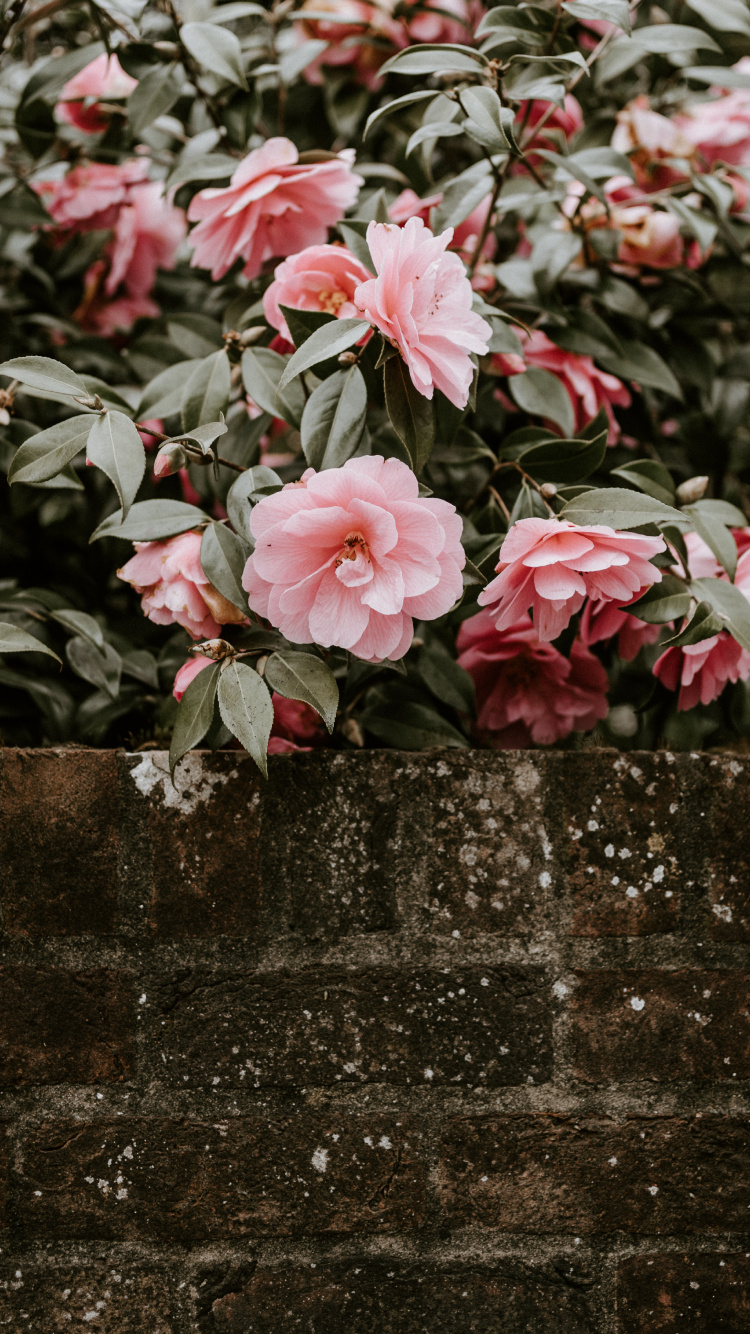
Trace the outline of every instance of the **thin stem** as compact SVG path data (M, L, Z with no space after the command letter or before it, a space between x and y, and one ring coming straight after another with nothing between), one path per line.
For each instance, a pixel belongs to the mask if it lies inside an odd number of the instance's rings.
M500 494L495 487L490 485L487 489L498 505L507 523L510 524L510 512Z

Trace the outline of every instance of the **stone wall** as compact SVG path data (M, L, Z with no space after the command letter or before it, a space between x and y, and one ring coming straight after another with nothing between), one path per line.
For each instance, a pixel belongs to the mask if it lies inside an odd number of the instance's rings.
M0 1117L6 1130L1 1167L0 1329L31 1334L86 1330L110 1334L736 1334L750 1329L750 1032L747 961L750 909L750 760L742 757L560 753L302 754L273 760L268 784L240 753L190 756L176 793L162 752L3 751L0 839L3 927L0 979Z

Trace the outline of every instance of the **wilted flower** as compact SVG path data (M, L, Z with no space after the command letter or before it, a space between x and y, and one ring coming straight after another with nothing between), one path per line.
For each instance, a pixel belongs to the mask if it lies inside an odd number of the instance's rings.
M245 618L242 612L215 589L204 574L200 561L201 532L190 531L164 541L134 542L136 553L117 573L119 577L133 586L142 597L142 610L149 619L159 625L178 623L196 640L218 637L222 625L243 623Z
M324 161L300 163L297 147L287 138L274 137L248 155L234 173L228 187L202 189L189 204L188 219L199 222L190 235L194 266L210 269L214 280L223 277L239 257L244 261L243 274L250 279L258 275L264 263L275 256L291 254L326 241L328 231L356 201L363 179L353 172L354 150L348 149Z
M457 638L458 662L471 676L475 684L478 711L477 720L479 734L497 749L524 747L531 742L550 744L576 731L588 731L607 714L607 674L598 659L578 641L574 642L569 659L551 645L541 641L528 615L524 615L501 631L497 630L490 611L483 611L462 623Z
M399 659L411 645L414 617L430 620L446 613L461 594L465 556L461 543L462 523L453 506L441 499L420 497L415 473L398 460L372 456L349 460L343 467L317 473L309 468L302 479L261 500L252 511L250 526L256 546L246 565L243 580L252 609L270 621L292 642L343 647L364 660Z
M480 605L489 607L497 630L505 630L531 607L536 631L541 640L552 641L563 631L587 595L595 600L630 601L637 592L661 581L661 571L648 559L666 549L662 538L615 530L605 525L579 526L562 519L527 518L519 521L510 529L501 549L496 578L483 589L478 598Z
M459 257L445 252L453 237L452 228L435 237L419 217L411 217L403 228L390 224L369 223L367 239L378 276L362 284L355 293L354 305L398 350L407 365L414 388L430 400L436 387L459 408L466 406L474 369L469 353L485 354L491 326L472 311L472 290Z

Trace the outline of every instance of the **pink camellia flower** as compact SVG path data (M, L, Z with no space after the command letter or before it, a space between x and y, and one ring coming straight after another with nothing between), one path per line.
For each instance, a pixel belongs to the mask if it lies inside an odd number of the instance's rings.
M646 191L662 190L676 183L689 179L690 162L695 152L695 146L680 128L677 120L672 120L652 110L647 95L637 97L618 113L611 146L614 150L630 157L639 186Z
M674 124L693 146L704 166L710 169L717 162L735 166L750 166L750 89L736 89L726 92L724 96L717 96L719 89L713 88L713 100L688 105L683 113L674 118ZM731 68L746 74L750 72L750 59L746 55Z
M321 85L324 81L326 67L347 67L357 82L372 91L381 83L379 68L392 53L409 43L404 25L392 17L393 1L389 0L372 4L362 0L306 0L294 16L299 20L299 41L322 40L328 44L323 53L305 67L302 75L310 84ZM330 19L305 19L305 10L315 14L331 15Z
M444 44L472 44L474 32L485 12L480 0L424 0L407 0L402 8L403 16L407 25L409 42L415 43Z
M550 744L576 731L588 731L607 714L607 674L598 659L576 639L569 659L551 645L541 641L528 615L524 615L499 632L489 611L483 611L462 623L457 636L458 662L474 679L477 700L479 733L496 749L517 748L534 743Z
M551 108L549 103L541 100L525 101L519 105L515 120L516 132L520 134L524 129L523 146L532 166L538 166L543 160L532 150L541 149L559 151L561 134L567 142L583 128L583 112L577 99L570 93L565 96L563 107L555 107L537 135L534 129ZM513 174L523 174L528 170L521 162L514 167Z
M460 596L465 555L461 543L462 523L453 506L439 498L420 498L416 475L400 460L371 456L349 460L343 467L318 473L309 468L300 480L261 500L252 511L250 526L256 544L242 577L251 607L295 643L317 643L325 647L338 646L365 660L399 659L412 643L413 617L431 620L446 613Z
M368 269L343 246L334 244L308 247L281 263L275 271L274 279L262 298L267 321L288 340L293 341L280 307L327 312L340 318L359 317L353 302L354 293L358 286L372 277Z
M110 120L110 114L99 104L127 98L139 82L123 70L116 55L102 53L63 86L60 97L55 109L58 119L88 134L98 133L106 129Z
M723 631L717 635L693 645L667 648L654 665L653 672L669 690L676 691L679 686L678 711L687 711L699 703L708 704L719 697L727 683L747 679L750 674L750 654L740 646L728 632Z
M491 195L476 206L464 221L455 227L449 249L458 253L468 266L473 258L479 238L482 233L491 203ZM402 225L412 217L420 217L425 226L430 227L432 208L440 205L444 193L439 192L422 199L412 189L406 188L388 208L388 215L391 221ZM480 262L471 281L474 290L484 291L492 290L496 283L495 275L489 264L497 250L497 239L491 227L483 242Z
M592 197L580 206L584 188L579 182L572 182L568 189L568 195L562 207L569 217L578 211L586 233L599 228L611 228L621 233L617 259L626 272L636 273L643 267L658 269L674 268L684 264L689 268L697 268L706 258L696 240L687 240L682 236L680 220L672 214L654 207L651 203L631 202L642 198L642 191L627 176L615 176L605 183L604 190L608 200L609 212L600 201ZM700 196L688 196L686 202L700 206Z
M119 207L126 202L131 187L146 180L148 168L145 160L131 159L119 164L81 163L73 168L63 177L35 180L32 184L58 228L75 232L110 229L116 224Z
M564 386L571 400L574 411L574 432L579 433L604 407L609 423L608 444L614 445L620 437L620 428L613 410L613 405L628 407L631 401L630 393L618 378L598 369L590 356L568 352L558 347L540 330L534 330L529 333L518 329L518 336L523 346L523 361L515 354L494 354L492 361L493 369L506 376L511 376L526 370L528 366L536 366L551 372Z
M486 354L491 327L472 310L472 289L459 256L445 252L454 234L450 228L436 238L419 217L411 217L402 228L392 224L369 223L367 240L378 276L357 287L353 304L398 350L406 364L416 390L430 400L436 387L458 408L466 407L474 370L469 353Z
M161 419L153 418L143 418L138 425L144 429L139 429L139 434L145 449L149 451L157 449L162 442L157 437L164 434L164 424ZM158 433L155 435L150 432Z
M586 601L581 617L580 626L580 636L583 643L588 646L598 642L610 640L617 636L617 652L622 659L629 662L636 658L641 648L658 640L662 629L661 624L650 624L628 613L624 605L608 600Z
M131 584L142 597L142 611L155 624L180 624L195 640L218 637L222 624L243 624L246 619L242 612L219 593L205 576L200 563L201 532L190 531L164 541L134 542L136 553L118 572L118 577Z
M648 559L666 548L662 538L615 530L605 525L579 526L562 519L527 518L519 521L510 529L501 549L496 578L481 591L478 600L480 605L489 607L497 629L505 630L529 609L533 609L535 629L541 640L552 641L563 631L586 597L623 603L631 600L641 590L661 581L661 571Z
M328 160L300 163L297 147L287 138L274 137L248 155L238 167L227 187L202 189L193 199L188 210L189 221L199 221L189 237L194 250L192 265L211 270L214 281L224 276L238 258L244 259L244 276L254 279L266 261L278 255L289 255L327 240L328 231L356 201L363 179L353 172L354 150L347 149Z

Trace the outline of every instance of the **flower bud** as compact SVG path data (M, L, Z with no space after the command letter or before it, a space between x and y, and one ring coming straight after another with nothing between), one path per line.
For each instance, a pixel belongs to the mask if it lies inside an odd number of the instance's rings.
M175 443L168 443L159 450L154 461L153 474L155 478L161 478L175 474L187 465L187 455L182 445Z
M191 656L204 656L214 661L220 661L236 655L236 650L227 640L216 638L190 646L187 651Z
M555 484L548 482L541 485L540 490L540 494L544 500L551 500L559 493Z
M349 350L341 353L338 358L338 364L343 367L350 367L356 364L358 360L358 354L350 350Z
M342 725L342 732L346 739L352 744L360 748L365 744L363 731L360 724L357 719L350 717L345 719Z
M707 488L709 480L708 476L696 476L679 485L676 490L675 496L678 504L683 505L694 503L703 497Z

